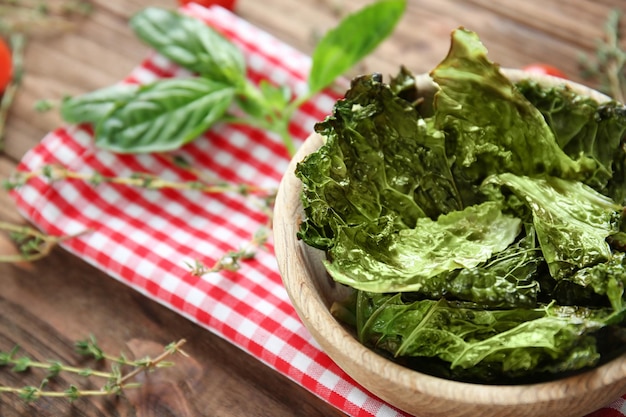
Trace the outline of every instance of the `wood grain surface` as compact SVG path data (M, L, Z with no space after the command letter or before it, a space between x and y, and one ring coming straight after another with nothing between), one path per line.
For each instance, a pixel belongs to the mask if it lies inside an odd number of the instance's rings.
M73 354L73 342L94 334L104 349L138 357L157 352L166 344L182 338L188 341L184 348L190 357L176 357L177 367L149 374L142 388L122 397L84 398L70 404L64 400L52 399L26 404L15 396L0 396L0 416L317 416L342 415L337 410L228 343L116 281L62 250L55 250L49 257L32 264L0 264L0 350L7 350L18 344L24 352L43 360L53 358L79 364L82 359ZM518 67L535 62L544 62L560 67L572 80L587 82L580 77L579 62L581 54L593 54L610 9L626 7L623 0L535 0L515 1L501 0L433 1L409 0L408 12L391 38L348 75L366 72L395 73L402 64L417 73L430 70L446 55L450 31L461 25L477 31L490 51L490 58L506 67ZM45 33L29 38L25 52L25 76L9 115L3 153L0 157L0 175L6 178L27 150L35 146L42 137L62 122L56 112L37 113L33 105L40 99L60 100L65 95L85 92L109 85L123 78L149 51L134 37L126 23L131 15L147 6L176 7L175 0L93 0L94 12L61 33ZM239 0L236 11L240 16L304 52L311 53L316 40L342 16L369 2L364 0ZM0 384L20 385L37 384L41 375L0 372ZM0 194L0 221L22 222L6 193ZM10 241L2 237L0 247L3 254L15 251ZM80 377L54 383L80 383Z

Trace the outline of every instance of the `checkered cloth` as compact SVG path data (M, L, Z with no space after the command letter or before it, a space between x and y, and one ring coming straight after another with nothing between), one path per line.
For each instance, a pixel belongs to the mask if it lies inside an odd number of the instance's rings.
M67 235L92 230L64 243L65 248L120 281L227 340L349 415L360 416L395 416L404 414L361 388L323 353L299 320L282 285L270 242L268 251L262 251L238 270L195 276L188 266L197 260L212 266L226 251L239 249L267 219L262 210L237 193L204 194L193 190L156 190L104 183L96 186L81 180L50 181L38 176L12 194L22 214L31 222L49 234ZM176 153L198 170L225 181L276 188L289 162L289 157L278 137L248 127L219 125ZM72 171L124 177L139 173L151 173L173 181L197 180L193 173L175 163L171 155L118 155L94 148L92 129L88 126L63 126L45 137L42 142L25 156L19 168L33 172L48 164L58 164ZM297 94L305 89L311 59L224 9L216 7L207 9L191 4L180 10L203 20L233 41L245 53L251 81L266 79L276 84L289 86ZM300 143L329 112L338 96L329 92L319 95L306 104L294 116L289 130ZM191 75L154 52L128 76L124 83L147 83L159 78ZM594 417L625 416L626 410L623 398L595 413Z

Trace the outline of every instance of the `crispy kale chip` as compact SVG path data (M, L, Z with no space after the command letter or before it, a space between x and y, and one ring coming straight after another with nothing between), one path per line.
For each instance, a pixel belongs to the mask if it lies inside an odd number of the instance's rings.
M326 263L326 267L331 276L337 281L358 289L378 292L419 291L426 287L433 287L438 275L446 282L444 274L461 268L466 269L473 268L485 262L495 254L504 250L515 240L520 232L521 220L503 213L497 202L486 202L441 216L436 221L426 217L419 218L415 226L391 233L389 228L371 231L372 227L369 223L357 226L339 228L334 245L329 251L330 260Z
M608 198L582 183L549 176L535 177L519 176L509 173L504 173L487 178L484 184L498 184L508 188L527 204L532 214L532 220L543 255L552 276L557 280L570 275L577 270L603 262L608 262L613 255L606 238L619 231L621 207Z
M561 148L572 158L579 158L582 154L596 162L596 169L585 172L583 182L623 205L626 203L626 174L625 170L626 156L623 143L626 132L626 106L615 101L600 103L588 97L583 97L564 85L543 89L536 81L524 80L516 84L519 90L542 114Z
M345 98L337 103L331 117L316 126L316 130L327 139L325 145L298 165L297 174L304 184L303 202L307 216L300 235L310 245L324 249L332 247L338 227L375 222L395 230L414 227L418 219L425 216L432 217L462 208L458 192L450 171L443 134L433 129L432 122L425 121L409 103L393 94L389 86L381 81L380 76L365 76L354 80Z
M468 204L476 203L475 188L489 175L501 172L508 172L518 175L530 175L545 173L559 177L576 179L583 175L581 171L595 168L594 162L583 155L573 159L560 148L552 131L541 114L499 70L498 66L487 60L487 51L474 32L460 29L453 33L451 49L447 57L431 72L431 76L439 88L434 100L435 111L434 115L435 127L446 132L449 151L454 154L453 175L460 187L466 191L464 200Z

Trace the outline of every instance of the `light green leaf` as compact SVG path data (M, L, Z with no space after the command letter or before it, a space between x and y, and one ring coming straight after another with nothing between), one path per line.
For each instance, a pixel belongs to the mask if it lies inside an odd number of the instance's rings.
M233 85L241 85L245 79L245 62L241 51L233 44L216 31L198 19L163 9L153 7L149 7L133 16L130 21L131 27L139 38L154 48L162 55L193 72L203 75L213 80Z
M64 98L60 109L61 115L66 122L71 123L96 123L101 120L118 105L131 99L139 87L138 85L124 84L117 84L77 96Z
M203 78L186 78L182 79L165 79L142 87L133 99L115 108L108 117L97 125L95 134L97 146L121 153L160 152L175 149L189 142L205 131L223 116L232 102L235 93L233 87Z
M487 260L494 254L506 249L515 239L520 232L521 220L502 214L498 203L488 202L479 205L468 207L462 211L456 211L441 216L435 221L425 217L418 219L416 227L412 229L405 229L387 236L383 233L373 236L368 233L367 227L340 227L335 246L329 251L330 261L325 263L326 267L333 279L356 289L381 293L399 291L418 291L426 285L426 281L442 273L461 268L472 268Z
M551 275L557 280L581 268L610 260L612 256L611 249L605 238L618 231L620 215L622 207L616 204L612 200L580 182L567 180L555 177L547 177L534 178L523 176L517 176L511 173L504 173L487 179L487 183L494 183L504 185L526 203L532 212L532 219L543 255L548 265Z
M388 37L403 14L406 6L406 0L383 0L372 4L353 14L343 19L337 27L327 32L317 45L312 57L313 61L308 83L310 94L317 92L329 85L338 77L343 74L376 48L382 40Z
M487 50L475 33L464 29L453 31L449 54L430 74L439 87L434 100L436 127L447 132L449 146L455 150L455 163L452 169L456 178L465 180L469 184L457 183L461 189L472 191L469 196L465 192L464 201L473 199L474 187L489 175L501 172L509 172L519 175L532 175L544 173L571 179L582 179L582 170L595 168L595 162L584 157L579 160L573 160L559 147L553 133L541 114L500 71L498 66L487 58Z

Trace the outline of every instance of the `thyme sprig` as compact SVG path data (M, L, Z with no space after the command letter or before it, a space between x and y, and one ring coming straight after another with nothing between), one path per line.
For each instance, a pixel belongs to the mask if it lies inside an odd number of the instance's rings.
M229 271L236 271L241 268L242 262L253 259L260 250L264 249L270 238L273 225L273 210L276 196L275 192L264 197L266 198L252 200L256 206L266 217L266 222L258 227L256 231L252 233L250 239L242 244L239 249L227 251L214 262L212 266L208 266L196 258L192 263L188 262L186 264L192 275L201 276L226 270Z
M1 221L0 222L0 230L8 232L11 239L16 245L18 250L18 254L6 254L0 255L0 262L12 263L23 262L32 262L43 258L50 254L52 250L64 241L74 238L89 232L89 230L85 230L75 234L58 236L44 233L32 227Z
M620 10L612 10L609 14L604 27L604 38L598 40L595 59L589 57L585 55L581 56L581 61L582 76L589 79L594 79L599 82L601 90L616 100L622 102L626 100L626 52L621 45L623 41L619 26L621 15Z
M93 8L92 4L85 0L59 0L55 1L31 0L14 0L0 3L0 32L7 33L23 33L29 35L50 34L72 30L75 26L74 18L87 16L92 12Z
M46 165L34 171L16 170L10 178L4 180L4 189L11 190L23 186L34 179L44 177L47 181L80 180L95 186L105 183L155 190L160 189L191 190L209 194L226 193L235 193L251 199L252 203L267 216L267 222L254 232L250 240L242 245L240 249L227 251L211 266L207 266L198 260L187 264L192 274L199 276L224 270L234 271L239 269L242 261L252 259L260 248L264 247L269 237L272 226L273 205L276 189L241 183L233 184L211 178L194 167L188 166L184 160L178 159L173 163L195 175L199 179L191 181L171 181L150 173L134 173L127 177L105 175L94 171L89 173L73 171L59 165ZM66 240L76 237L86 232L64 236L47 235L33 228L4 222L0 222L0 230L11 232L11 238L17 245L20 253L16 255L0 255L0 262L35 261L48 255L54 247Z
M49 181L72 180L84 181L95 186L105 183L121 185L155 190L160 189L191 190L212 194L233 192L246 196L251 194L272 196L275 190L251 184L240 183L234 184L223 181L216 183L208 183L202 180L186 181L179 181L167 180L158 175L142 172L136 172L126 176L109 176L96 171L88 172L81 172L73 171L60 165L50 164L33 171L17 170L4 182L5 189L10 190L21 187L33 179L42 177Z
M212 266L208 266L199 260L194 260L193 263L186 263L192 275L201 276L222 271L236 271L240 269L242 265L242 261L253 259L261 248L262 249L268 241L271 232L271 225L266 224L258 228L249 241L243 244L239 249L228 251L216 260Z
M165 360L175 354L187 355L181 348L185 341L184 339L171 343L164 347L163 352L155 357L147 357L136 360L130 360L123 355L115 356L106 353L98 346L95 338L91 336L90 338L76 342L75 346L78 353L89 356L97 361L110 361L110 370L106 371L98 370L86 367L78 367L64 364L58 360L38 361L26 356L18 356L19 346L8 352L0 352L0 366L11 366L13 372L23 372L33 370L45 370L45 375L38 386L29 385L21 387L5 386L0 386L0 394L15 394L27 402L32 402L44 397L63 398L74 401L82 397L120 395L126 389L140 387L139 383L133 382L134 378L142 372L149 372L160 368L172 366L173 362ZM99 389L82 389L74 384L61 391L48 390L47 387L49 382L62 373L79 375L88 379L97 379L103 381Z

